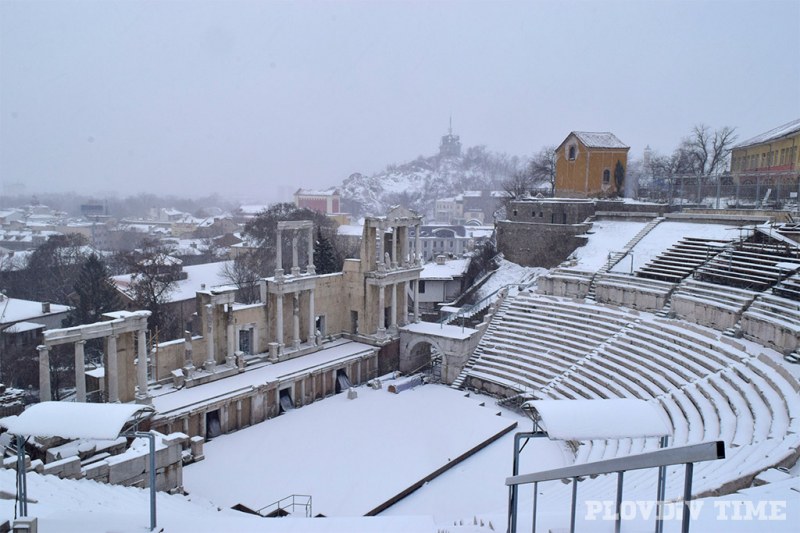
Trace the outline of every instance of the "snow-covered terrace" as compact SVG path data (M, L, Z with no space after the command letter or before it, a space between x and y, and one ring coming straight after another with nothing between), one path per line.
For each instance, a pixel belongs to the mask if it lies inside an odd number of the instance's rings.
M177 390L170 387L154 391L153 404L159 415L175 415L185 409L191 410L203 403L214 402L229 396L235 396L263 384L278 381L289 380L318 368L359 358L374 351L373 347L353 341L339 340L328 345L326 349L301 357L282 362L276 365L267 364L227 378L198 386Z

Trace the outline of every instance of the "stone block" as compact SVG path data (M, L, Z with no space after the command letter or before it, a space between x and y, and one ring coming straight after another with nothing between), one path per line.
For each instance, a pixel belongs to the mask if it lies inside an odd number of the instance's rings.
M38 517L21 517L14 520L12 528L13 533L38 533Z
M109 465L107 461L99 461L83 467L83 471L85 478L100 481L108 481L110 469Z
M79 457L75 456L45 464L43 470L44 474L56 475L62 478L71 478L76 479L81 477L81 466Z
M30 465L26 471L31 472L29 471L33 471L40 474L43 473L44 467L44 462L40 460L36 460L32 461L31 460Z
M204 442L204 438L200 436L195 436L190 439L191 452L193 456L195 461L198 461L204 459L204 453L203 448Z
M130 484L125 482L133 479L142 476L146 469L147 459L147 455L139 455L123 461L110 463L109 479L109 483L114 484Z

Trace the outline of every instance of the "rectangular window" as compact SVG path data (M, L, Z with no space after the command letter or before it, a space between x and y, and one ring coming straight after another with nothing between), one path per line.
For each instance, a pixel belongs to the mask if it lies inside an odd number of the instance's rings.
M418 291L420 294L424 294L425 292L425 282L424 280L420 280L418 281L419 287Z

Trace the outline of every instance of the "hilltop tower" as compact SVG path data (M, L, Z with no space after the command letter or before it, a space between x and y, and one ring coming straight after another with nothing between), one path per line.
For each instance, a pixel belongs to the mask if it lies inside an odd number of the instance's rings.
M459 157L461 154L461 147L460 138L458 135L454 135L452 131L452 117L450 117L450 121L448 134L441 137L440 150L440 157Z

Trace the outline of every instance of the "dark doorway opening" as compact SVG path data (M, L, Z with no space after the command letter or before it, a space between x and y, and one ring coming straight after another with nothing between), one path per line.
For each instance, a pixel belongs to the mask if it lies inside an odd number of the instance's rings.
M221 425L220 421L219 410L215 410L206 413L206 441L221 435Z
M287 412L294 409L293 401L291 395L291 391L288 387L284 389L280 390L279 395L280 413Z
M337 370L336 378L335 391L337 394L347 390L351 387L351 383L344 369Z

